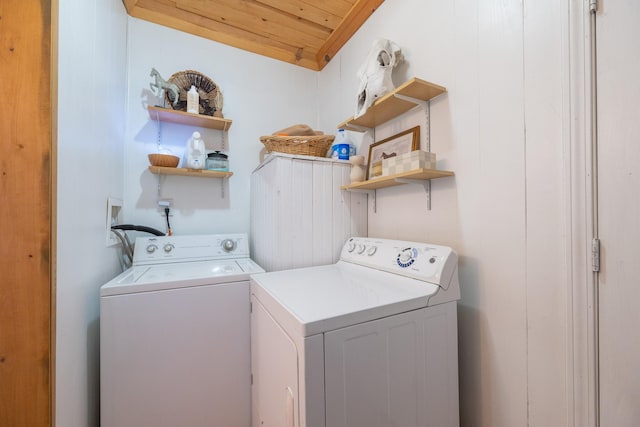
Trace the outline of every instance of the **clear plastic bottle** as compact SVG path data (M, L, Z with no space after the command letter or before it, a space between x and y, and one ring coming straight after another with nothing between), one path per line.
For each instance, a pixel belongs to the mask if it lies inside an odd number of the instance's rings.
M197 90L193 84L190 89L187 93L187 112L190 113L199 114L199 94Z

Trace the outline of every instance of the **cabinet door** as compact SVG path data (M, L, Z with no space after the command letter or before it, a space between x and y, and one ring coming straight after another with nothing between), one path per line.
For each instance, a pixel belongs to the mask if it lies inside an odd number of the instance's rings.
M458 427L457 340L455 303L449 303L361 324L326 333L325 342L326 427L427 427Z
M252 427L299 427L298 400L298 354L295 344L256 298L252 296L251 332L252 386Z

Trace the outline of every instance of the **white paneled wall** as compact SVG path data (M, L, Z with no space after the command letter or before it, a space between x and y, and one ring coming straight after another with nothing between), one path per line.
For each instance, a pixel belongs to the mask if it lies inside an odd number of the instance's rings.
M542 0L534 2L486 1L386 0L322 72L316 73L132 18L127 19L121 2L60 0L59 54L57 329L57 425L66 427L97 426L98 379L98 287L117 272L116 252L104 247L104 214L107 196L123 197L125 221L161 228L165 225L156 201L160 197L174 199L172 225L176 234L249 231L250 210L259 218L274 213L275 197L250 203L250 177L259 162L260 136L295 123L307 123L329 133L354 112L358 80L355 74L375 37L387 37L402 46L407 61L393 73L396 84L415 76L443 85L449 90L431 103L431 147L438 157L438 168L456 171L454 177L433 181L430 212L421 186L404 186L377 191L377 213L369 201L368 230L359 230L343 209L367 197L336 190L334 171L315 167L311 172L301 163L293 164L288 184L302 212L294 217L282 210L269 232L290 228L299 236L325 238L327 251L281 242L287 262L296 265L331 262L331 251L343 243L345 233L424 241L451 246L459 252L462 299L459 305L460 397L462 427L563 426L571 424L571 361L569 345L569 252L565 243L571 239L568 181L572 178L568 159L571 119L569 96L577 69L570 70L568 38L569 10L577 1ZM201 71L219 84L225 96L224 115L234 121L225 143L234 175L224 186L225 198L220 198L221 182L216 180L181 177L158 178L147 171L147 154L156 148L158 128L148 117L145 106L158 101L149 91L149 72L155 66L166 79L174 72L189 69ZM375 130L378 140L424 122L424 113L415 110ZM180 154L192 128L163 123L162 144ZM208 150L223 148L222 133L203 129ZM305 217L342 217L335 227ZM365 135L359 148L365 156L372 136ZM319 194L330 194L334 203L323 203ZM337 202L344 208L338 213L331 207ZM339 179L349 179L346 170Z
M259 154L263 146L259 138L296 123L306 123L313 127L317 126L317 104L315 100L316 76L315 72L243 51L188 34L130 17L128 43L128 121L125 139L125 177L124 206L125 218L129 222L165 229L163 212L158 206L158 197L173 199L171 225L175 234L246 232L249 228L249 179L251 171L259 164ZM196 70L208 76L218 85L224 96L223 115L233 121L223 146L223 135L220 131L167 123L162 123L160 143L181 157L187 140L194 130L201 131L207 151L223 149L229 154L229 166L234 175L223 184L220 180L175 176L159 178L149 172L147 154L157 149L158 124L150 120L145 105L162 102L149 90L150 70L155 67L166 80L177 71ZM224 198L220 186L224 185Z
M99 423L99 287L120 272L117 250L105 246L107 198L113 197L121 198L123 189L123 139L125 123L127 14L121 2L109 0L59 0L57 138L57 231L56 264L55 421L58 427L97 427Z
M401 2L385 2L319 75L321 93L321 126L335 125L352 114L357 88L356 72L375 37L386 37L401 45L407 61L393 72L396 85L415 76L446 86L449 92L431 102L431 150L437 153L439 168L455 171L456 176L432 181L432 210L427 210L423 188L407 186L377 190L377 212L369 211L369 236L427 241L450 246L459 251L462 299L459 305L461 426L567 426L568 398L567 264L568 204L567 178L568 126L568 2L544 1L533 2L408 0ZM378 140L424 122L421 111L412 111L376 129L375 136ZM365 138L364 153L371 138Z
M252 258L266 270L271 271L329 264L337 261L344 242L351 236L365 236L367 229L366 194L352 193L339 190L340 186L348 184L351 165L345 162L338 162L327 159L317 159L306 157L277 154L268 157L251 175L251 248Z

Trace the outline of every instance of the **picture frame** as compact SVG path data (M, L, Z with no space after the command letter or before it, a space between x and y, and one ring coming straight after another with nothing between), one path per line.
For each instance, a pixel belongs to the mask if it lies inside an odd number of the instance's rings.
M381 163L383 159L407 153L419 149L420 131L420 125L412 128L370 145L369 149L366 176L367 180L380 176L382 167Z

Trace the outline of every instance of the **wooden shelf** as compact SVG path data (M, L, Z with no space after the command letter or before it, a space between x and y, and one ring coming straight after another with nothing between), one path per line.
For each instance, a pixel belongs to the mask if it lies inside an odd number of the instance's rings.
M149 170L154 174L165 175L175 175L196 177L209 178L227 178L232 176L234 172L226 172L206 170L202 170L183 168L160 167L158 166L149 166Z
M422 101L427 101L445 92L447 88L416 78L412 78L397 88L392 92L379 99L367 110L365 114L357 118L352 117L342 123L337 127L357 131L361 128L373 128L394 118L412 109L418 105L417 103L402 97L407 97Z
M196 114L164 108L152 106L148 106L149 117L155 121L161 121L185 125L201 127L225 131L229 129L233 120L198 114Z
M421 169L401 173L392 175L374 178L369 180L350 184L341 187L342 190L372 190L406 184L405 180L420 180L424 181L428 180L453 176L454 172L450 171L430 169Z

